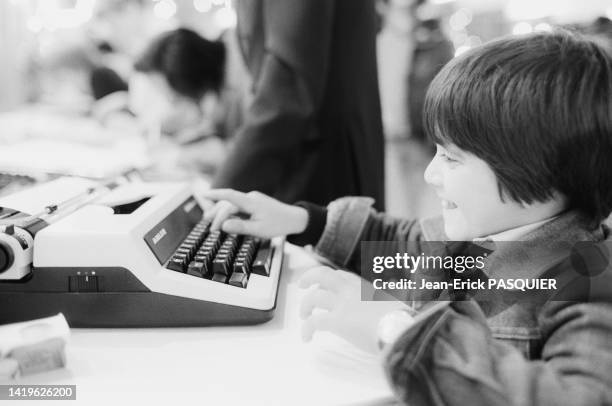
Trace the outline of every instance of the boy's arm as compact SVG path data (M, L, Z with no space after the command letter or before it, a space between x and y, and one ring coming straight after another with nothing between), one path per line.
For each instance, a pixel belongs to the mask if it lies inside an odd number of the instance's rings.
M316 252L341 267L358 271L361 252L361 241L402 241L421 242L424 238L420 224L417 220L399 219L377 212L371 207L374 202L372 198L358 197L347 197L333 201L327 208L326 223L322 234L315 247Z
M408 330L388 350L385 363L388 376L398 396L406 403L412 405L536 405L567 406L612 404L612 304L608 302L587 303L551 302L543 310L542 334L546 339L540 360L529 361L514 347L497 341L493 338L477 305L473 302L459 302L433 317L420 327Z
M411 242L409 251L416 251L412 254L419 255L425 239L437 239L430 231L427 236L422 231L420 223L414 220L395 219L372 209L373 199L361 197L348 197L335 200L327 208L307 203L289 205L257 192L244 193L227 189L205 191L201 197L218 202L205 211L205 218L212 221L211 230L220 228L229 233L248 234L265 238L287 235L289 241L298 245L314 245L318 254L326 258L339 267L358 270L361 251L360 241L378 241ZM239 213L246 215L241 218L230 218ZM437 227L427 227L435 230Z

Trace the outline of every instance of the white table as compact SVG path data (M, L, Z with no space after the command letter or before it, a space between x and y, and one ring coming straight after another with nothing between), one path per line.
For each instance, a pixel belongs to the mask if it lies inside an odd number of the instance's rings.
M249 404L254 405L324 405L375 404L391 396L378 357L364 353L347 343L329 334L317 333L312 343L301 342L298 308L303 292L296 285L301 273L316 263L304 250L287 244L285 260L274 319L264 325L243 327L145 329L72 329L71 340L67 348L67 369L29 376L10 383L31 385L40 384L77 385L77 401L66 401L67 404L105 405L109 406L129 404L182 405L186 404L217 405Z

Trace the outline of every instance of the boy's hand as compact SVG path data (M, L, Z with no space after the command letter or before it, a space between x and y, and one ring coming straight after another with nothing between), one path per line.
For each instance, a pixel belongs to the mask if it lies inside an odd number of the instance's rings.
M205 192L202 197L217 202L211 209L205 211L204 218L212 221L211 230L221 229L227 233L246 234L264 238L268 238L299 233L305 230L308 222L308 212L303 208L283 203L259 192L244 193L229 189L218 189ZM248 218L231 217L239 213L247 214Z
M396 300L380 301L368 301L362 300L362 288L365 297L372 298L374 289L370 283L355 274L344 271L336 270L324 266L320 266L307 271L300 280L300 288L308 288L316 284L317 287L306 293L300 307L300 315L304 322L302 328L302 338L306 341L310 341L317 330L329 331L343 338L364 350L374 353L378 351L378 342L377 331L380 320L387 314L395 310L408 308L406 304ZM385 292L377 292L378 295Z

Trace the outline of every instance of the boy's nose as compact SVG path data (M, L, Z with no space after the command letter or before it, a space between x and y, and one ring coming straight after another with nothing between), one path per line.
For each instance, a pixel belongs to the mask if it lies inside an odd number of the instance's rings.
M436 161L437 160L435 155L425 170L424 174L424 178L427 183L433 186L441 186L442 180L440 172Z

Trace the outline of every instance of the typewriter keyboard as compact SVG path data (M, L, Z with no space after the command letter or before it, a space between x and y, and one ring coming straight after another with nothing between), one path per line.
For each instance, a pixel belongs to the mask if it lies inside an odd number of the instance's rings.
M216 282L243 288L247 287L249 276L253 273L269 277L273 249L270 244L270 240L264 240L250 236L227 234L221 231L210 231L210 221L201 220L192 230L176 250L166 265L169 270L188 274L196 277L209 279Z

